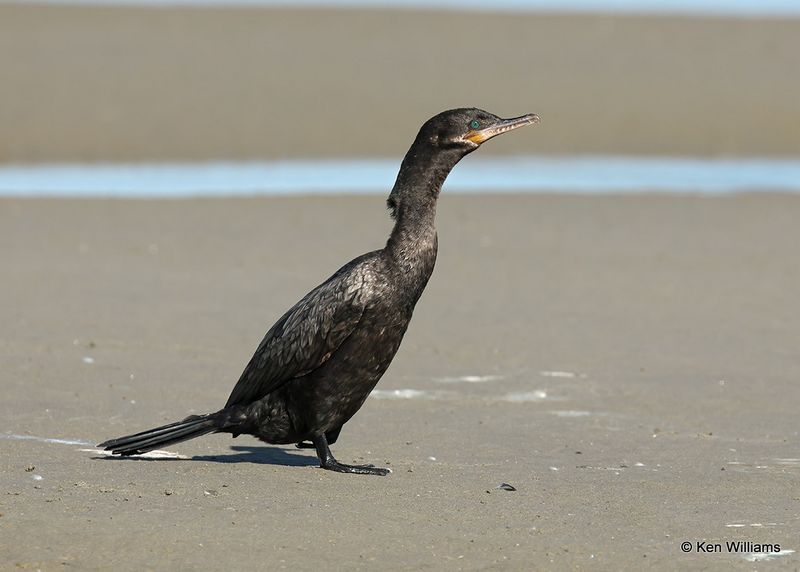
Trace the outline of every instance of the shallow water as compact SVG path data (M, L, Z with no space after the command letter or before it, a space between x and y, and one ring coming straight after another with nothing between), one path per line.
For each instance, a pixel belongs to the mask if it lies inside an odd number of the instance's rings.
M74 5L139 6L254 6L293 8L302 7L309 8L332 7L363 8L432 9L466 11L565 12L664 14L678 14L694 16L705 16L709 15L743 17L776 16L800 17L800 3L795 0L379 0L375 1L369 0L27 0L28 3ZM0 4L7 3L19 3L20 0L0 0Z
M165 164L140 164L0 166L0 196L53 196L142 198L212 196L320 194L386 194L393 184L399 164L397 159L352 159L348 160L307 160L272 162ZM459 164L445 183L445 192L478 193L504 192L604 193L670 193L721 194L746 191L800 192L800 160L744 159L690 159L686 158L598 156L584 157L541 157L535 156L503 158L473 156Z

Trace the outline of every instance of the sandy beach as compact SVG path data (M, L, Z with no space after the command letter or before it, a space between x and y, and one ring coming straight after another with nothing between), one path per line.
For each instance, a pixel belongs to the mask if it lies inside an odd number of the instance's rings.
M0 388L0 568L11 570L391 569L516 570L547 569L797 569L797 553L786 552L763 564L747 554L682 552L681 543L740 541L780 544L782 551L800 550L800 463L797 440L800 263L798 259L800 200L798 196L744 195L721 198L677 197L443 196L439 208L440 258L400 353L374 396L346 427L334 449L339 459L389 465L395 473L385 478L333 474L318 469L312 453L264 445L249 437L211 436L170 448L181 459L109 460L96 453L93 442L220 407L266 328L293 302L352 256L382 245L390 225L381 197L227 199L194 201L0 200L0 255L8 268L0 285Z
M439 261L394 364L333 448L341 462L369 462L395 470L385 479L321 471L313 453L218 434L172 447L163 459L109 459L95 449L96 442L220 408L265 331L294 302L354 256L383 246L391 225L382 195L161 200L0 199L0 390L0 570L673 570L797 570L800 565L800 453L797 424L800 333L800 195L652 196L461 195L444 193L439 203ZM0 12L0 163L183 161L402 156L424 119L446 108L472 104L508 117L534 111L543 118L536 131L491 142L480 154L646 154L695 157L800 156L800 20L314 10L59 7L2 3ZM736 541L781 545L770 558L724 545Z
M341 156L397 156L404 152L423 119L454 106L477 106L507 117L536 111L543 119L538 137L496 141L486 153L520 153L798 156L800 152L800 74L800 20L510 14L319 10L118 8L5 5L0 5L0 120L5 135L0 141L0 163L50 161L150 161Z

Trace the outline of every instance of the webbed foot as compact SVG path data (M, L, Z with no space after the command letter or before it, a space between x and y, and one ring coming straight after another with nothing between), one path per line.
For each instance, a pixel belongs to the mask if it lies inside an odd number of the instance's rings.
M333 456L331 452L325 434L313 438L313 443L320 461L320 467L324 469L343 473L385 476L391 473L391 469L376 467L372 465L350 465L339 463ZM300 443L296 445L299 447L304 443Z
M376 475L381 476L385 476L391 473L391 469L376 467L370 464L364 465L349 465L340 463L335 460L324 465L321 464L321 468L343 473Z

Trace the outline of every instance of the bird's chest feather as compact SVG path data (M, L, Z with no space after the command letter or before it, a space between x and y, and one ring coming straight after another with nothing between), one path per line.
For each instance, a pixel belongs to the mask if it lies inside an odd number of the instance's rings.
M402 308L393 308L389 311L366 310L362 321L331 359L307 378L296 382L294 400L304 404L303 409L309 425L329 430L342 425L359 409L389 366L399 347L410 320Z
M414 308L431 274L435 260L435 242L425 250L425 255L406 259L407 265L389 265L375 269L364 293L365 308L357 325L331 357L318 369L292 383L292 402L303 404L301 414L307 426L329 430L340 426L355 414L388 368L397 352L410 322Z

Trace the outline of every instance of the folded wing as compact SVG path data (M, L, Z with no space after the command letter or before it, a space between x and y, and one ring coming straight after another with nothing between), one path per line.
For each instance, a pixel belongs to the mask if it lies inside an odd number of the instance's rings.
M226 407L250 403L262 398L292 379L304 376L321 366L334 356L342 344L358 326L365 308L365 273L358 258L309 293L279 319L267 333L245 369L226 403Z

